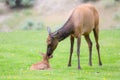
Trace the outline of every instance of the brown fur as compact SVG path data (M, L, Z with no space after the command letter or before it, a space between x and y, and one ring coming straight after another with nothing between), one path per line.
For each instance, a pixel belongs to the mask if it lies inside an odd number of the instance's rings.
M89 65L92 66L92 42L89 35L93 30L95 39L96 43L96 47L98 52L99 65L103 65L102 64L100 57L99 45L98 41L99 37L99 15L96 9L93 5L89 4L84 4L79 6L74 9L71 15L63 26L63 27L56 31L52 33L51 34L51 30L48 28L49 35L47 39L47 54L48 56L52 55L53 52L56 48L59 42L63 40L67 37L70 36L71 45L70 52L70 56L68 66L71 66L71 61L73 50L74 42L74 38L77 38L77 48L78 64L78 69L82 68L80 66L80 50L81 38L82 34L84 36L87 43L88 43L89 51Z
M74 25L74 32L73 36L78 37L81 35L88 35L92 30L97 28L98 29L99 20L99 16L97 11L93 5L89 4L84 4L86 5L77 6L79 7L75 8L72 14L71 22L72 21Z
M42 61L38 62L34 64L30 67L30 70L45 70L50 69L49 58L47 55L43 54L42 53L42 58L43 56Z

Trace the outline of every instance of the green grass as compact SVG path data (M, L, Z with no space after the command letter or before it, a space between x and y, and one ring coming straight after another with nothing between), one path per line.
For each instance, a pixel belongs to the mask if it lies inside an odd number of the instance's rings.
M59 44L53 55L54 56L50 61L50 65L51 63L52 70L37 71L33 71L29 70L29 68L32 64L37 62L41 60L41 58L38 53L41 52L46 52L46 45L47 31L17 31L5 33L6 32L1 32L0 35L0 80L119 80L120 78L120 30L101 30L100 33L100 40L99 40L101 48L101 56L103 64L103 66L98 66L98 62L97 53L95 46L95 41L92 33L91 36L93 43L93 65L92 67L88 66L88 47L83 37L82 36L81 51L81 65L82 69L80 70L77 69L77 61L76 48L76 44L75 44L73 57L72 60L72 65L71 67L67 67L68 60L69 54L69 46L70 46L69 42L69 38L68 38L61 42Z

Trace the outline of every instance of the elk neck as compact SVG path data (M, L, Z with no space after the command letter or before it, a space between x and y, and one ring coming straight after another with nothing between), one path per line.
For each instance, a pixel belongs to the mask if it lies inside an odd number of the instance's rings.
M59 42L63 40L69 36L71 34L73 34L74 30L72 21L70 19L72 18L69 18L65 24L62 26L64 27L62 27L56 31L52 33L53 37L54 35L56 39L57 38Z

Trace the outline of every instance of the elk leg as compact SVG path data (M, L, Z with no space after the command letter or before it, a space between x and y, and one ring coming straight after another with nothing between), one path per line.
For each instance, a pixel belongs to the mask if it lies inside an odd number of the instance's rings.
M80 62L80 47L81 41L81 39L80 35L77 39L77 50L78 62L78 69L81 69Z
M68 66L71 66L71 62L73 50L74 42L74 37L72 36L70 36L71 47L70 48L70 55L69 59Z
M93 30L96 43L97 52L98 52L99 65L101 66L102 64L100 56L100 49L99 51L100 47L98 42L99 34L98 36L99 30L97 29L95 29Z
M90 39L89 35L85 35L85 39L87 42L89 49L89 65L92 66L92 41Z

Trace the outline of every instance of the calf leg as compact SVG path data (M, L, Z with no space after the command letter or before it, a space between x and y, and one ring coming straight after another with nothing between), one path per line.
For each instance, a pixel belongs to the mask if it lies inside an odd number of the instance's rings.
M70 48L70 55L69 59L68 66L71 66L71 62L73 50L74 42L74 37L72 36L70 36L71 47Z
M85 35L85 40L87 41L89 49L89 65L92 66L92 43L90 39L89 35Z

